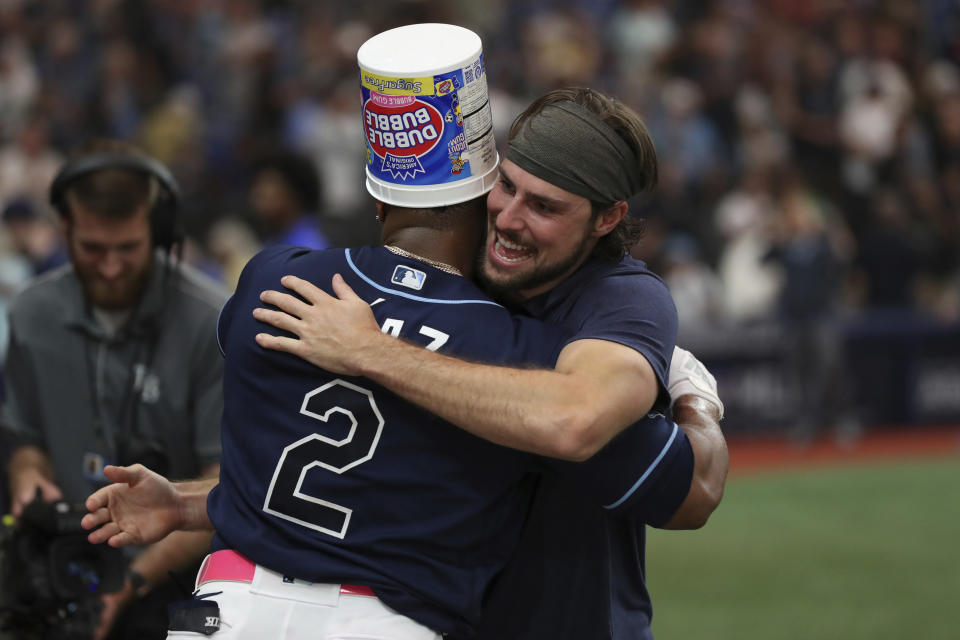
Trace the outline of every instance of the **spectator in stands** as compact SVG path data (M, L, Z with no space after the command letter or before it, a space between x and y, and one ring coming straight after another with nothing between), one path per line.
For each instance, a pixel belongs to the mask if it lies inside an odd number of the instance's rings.
M922 261L921 238L912 228L907 205L902 195L895 190L887 188L878 191L872 199L868 227L859 239L855 261L856 275L855 282L861 307L871 311L906 311L915 309Z
M244 221L236 217L223 217L215 222L209 230L207 240L207 248L212 260L216 263L218 270L218 278L229 291L234 291L240 275L248 260L252 257L262 248L253 229Z
M328 248L330 244L321 228L318 209L321 198L321 185L317 169L308 158L300 154L285 151L266 155L255 164L249 195L251 206L255 215L267 228L266 245L285 244L300 245L315 249Z
M0 148L0 206L4 206L14 199L24 198L30 201L32 207L39 208L46 206L46 195L48 187L62 161L61 155L50 145L47 123L42 113L36 112L30 115L18 132L14 141Z
M738 184L721 199L714 214L714 225L723 242L717 265L717 271L724 290L724 316L733 326L771 319L774 314L775 299L782 281L780 268L763 259L770 251L773 207L769 172L755 170L740 177Z
M674 233L664 241L661 259L663 267L662 276L668 287L677 309L678 317L678 342L688 342L695 335L703 335L721 322L723 295L721 283L713 271L703 262L702 253L695 239L691 235L683 233Z
M2 214L2 221L11 241L12 246L29 264L32 275L39 275L68 262L68 257L62 236L54 220L38 213L32 202L26 199L15 199L4 207Z
M39 90L40 82L35 66L23 38L17 35L14 25L0 25L0 140L8 139L22 124Z
M789 172L782 180L777 197L777 218L773 245L765 259L780 264L784 277L779 296L779 314L785 333L786 361L798 392L793 436L797 442L806 444L823 428L850 417L850 397L841 359L843 334L837 311L845 267L844 228L831 218L834 214L809 188L801 176Z

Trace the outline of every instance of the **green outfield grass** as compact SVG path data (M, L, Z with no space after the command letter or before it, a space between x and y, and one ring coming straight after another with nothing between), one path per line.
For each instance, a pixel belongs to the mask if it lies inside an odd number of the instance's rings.
M722 504L704 529L688 532L651 531L647 546L647 573L655 611L653 630L658 640L941 640L960 638L960 459L941 459L771 473L730 479Z

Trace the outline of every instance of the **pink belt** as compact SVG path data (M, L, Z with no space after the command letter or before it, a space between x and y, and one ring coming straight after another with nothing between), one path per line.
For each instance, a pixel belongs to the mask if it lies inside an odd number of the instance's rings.
M197 587L207 582L214 581L227 581L252 583L255 571L256 564L235 551L229 550L220 550L208 555L200 569L197 582ZM341 584L340 589L341 594L349 595L377 597L371 588L366 586Z

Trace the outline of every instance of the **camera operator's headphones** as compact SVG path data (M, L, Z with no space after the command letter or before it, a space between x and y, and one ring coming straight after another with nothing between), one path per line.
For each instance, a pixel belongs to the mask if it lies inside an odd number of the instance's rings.
M73 182L91 173L108 169L128 170L141 173L156 180L159 185L159 191L150 212L151 232L154 245L168 252L183 239L183 232L178 213L181 200L181 192L178 184L169 169L160 162L145 155L133 152L97 152L84 155L68 162L59 170L50 187L49 202L64 218L69 218L69 207L66 197L66 191Z

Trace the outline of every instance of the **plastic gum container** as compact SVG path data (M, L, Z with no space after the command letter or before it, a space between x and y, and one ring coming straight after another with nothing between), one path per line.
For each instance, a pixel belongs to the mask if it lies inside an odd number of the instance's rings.
M421 208L449 205L472 199L489 191L497 178L498 158L494 139L481 40L474 32L462 27L443 24L413 24L383 32L367 40L360 48L357 55L362 91L362 115L366 144L366 186L371 195L383 202L399 206Z

